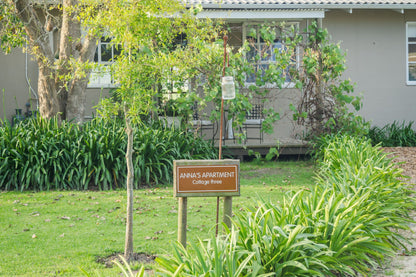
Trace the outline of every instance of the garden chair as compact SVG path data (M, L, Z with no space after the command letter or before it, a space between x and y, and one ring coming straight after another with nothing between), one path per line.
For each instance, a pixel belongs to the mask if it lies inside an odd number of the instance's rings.
M263 112L264 108L264 104L262 100L257 98L253 104L252 102L252 106L251 110L247 111L246 114L246 120L242 125L242 132L243 130L246 136L246 141L250 139L258 139L262 144L263 138L263 131L262 126L264 119L264 114Z

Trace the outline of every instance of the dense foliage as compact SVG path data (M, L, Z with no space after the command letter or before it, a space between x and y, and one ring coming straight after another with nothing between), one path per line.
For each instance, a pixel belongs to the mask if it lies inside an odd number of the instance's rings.
M255 38L257 33L265 45L261 44L262 49L257 49L258 54L249 61L253 62L266 61L270 59L271 52L276 62L265 67L256 69L256 85L249 88L258 91L260 87L273 87L281 89L294 87L300 90L300 100L288 105L292 112L294 121L306 128L305 136L312 137L339 131L360 135L367 133L368 125L356 112L360 110L362 103L362 98L354 93L354 84L349 80L341 79L346 68L345 62L346 56L339 44L334 44L327 30L321 28L316 21L311 21L307 28L302 32L293 25L283 23L276 26L276 22L262 24L259 30L251 29L248 36ZM244 48L247 56L256 46L256 39L249 39L248 47ZM252 72L246 70L245 74L250 75Z
M374 126L370 128L368 135L374 145L379 144L384 147L416 147L416 132L413 126L414 122L412 121L408 123L405 122L399 123L395 121L392 123L386 125L382 127Z
M57 189L74 190L95 189L106 190L125 186L126 170L125 152L127 143L124 123L120 120L106 120L97 118L83 125L63 122L59 126L57 120L46 120L39 118L22 122L13 127L6 123L0 128L0 190L42 190ZM198 159L217 158L217 152L209 143L197 137L191 132L166 127L158 123L135 125L134 150L133 162L134 166L134 173L137 178L134 184L135 188L172 181L172 161L176 159Z
M360 274L367 275L371 269L383 262L384 258L393 255L398 248L403 246L403 238L394 231L399 229L406 230L410 221L407 211L415 206L407 187L402 180L401 171L393 166L390 159L377 147L372 147L369 140L354 138L348 136L329 137L322 151L320 165L316 178L316 185L313 191L301 190L286 198L283 203L269 203L259 200L255 207L237 213L233 220L232 228L225 237L221 237L190 245L187 250L178 244L173 256L158 258L163 272L170 276L246 276L356 276Z

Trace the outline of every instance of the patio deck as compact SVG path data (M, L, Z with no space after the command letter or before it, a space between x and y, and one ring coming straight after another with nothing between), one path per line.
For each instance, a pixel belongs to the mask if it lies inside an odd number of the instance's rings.
M301 156L307 154L310 146L307 141L300 140L294 139L280 139L278 144L274 141L269 140L265 140L261 142L261 144L259 140L248 140L246 143L240 144L236 141L232 140L224 140L223 145L223 151L222 149L224 155L229 155L242 160L244 157L249 156L248 151L251 150L260 153L261 155L265 155L269 152L270 148L277 147L280 155L291 156ZM218 146L218 141L216 141L216 146Z

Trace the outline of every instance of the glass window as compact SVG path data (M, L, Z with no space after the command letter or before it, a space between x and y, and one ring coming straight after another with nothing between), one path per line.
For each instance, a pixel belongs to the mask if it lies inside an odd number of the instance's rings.
M416 85L416 22L408 22L406 28L407 44L406 42L407 48L407 63L406 61L407 66L406 71L407 69L407 84L410 85Z
M276 53L280 52L284 50L284 45L282 41L282 33L288 31L293 27L297 30L298 28L298 23L292 23L287 23L285 27L278 26L270 28L268 33L273 36L268 40L273 42L271 43L266 42L261 34L261 24L248 24L244 25L245 38L249 43L250 50L245 54L248 61L254 64L256 72L262 71L261 77L265 75L265 70L268 70L272 64L276 65ZM291 65L282 72L286 78L286 84L290 86L291 80L289 71L292 66L297 66L298 62L298 56L296 52L294 56L291 60ZM254 73L246 77L246 84L255 83L256 79L256 74Z
M98 43L94 57L94 61L100 66L93 70L90 77L90 81L88 85L90 87L115 87L114 80L111 73L110 66L115 60L115 59L121 52L118 46L111 43L111 39L102 38Z

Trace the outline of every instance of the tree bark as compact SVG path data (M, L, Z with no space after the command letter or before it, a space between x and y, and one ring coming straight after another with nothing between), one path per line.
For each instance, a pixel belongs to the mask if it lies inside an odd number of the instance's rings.
M85 113L86 91L89 79L90 72L86 72L78 74L76 72L71 72L70 58L75 59L79 65L92 60L96 47L96 39L88 35L82 40L81 24L77 19L77 13L68 9L79 4L78 0L63 0L63 10L60 43L60 52L59 57L61 61L59 64L59 73L64 76L73 73L73 78L67 83L58 81L60 89L60 110L63 118L79 123L83 122ZM76 69L81 71L84 69Z
M39 109L40 114L43 118L47 118L49 119L54 117L60 112L59 106L59 102L56 91L54 79L50 77L52 73L48 67L44 67L43 64L38 62L39 69L38 82Z
M73 120L78 123L83 122L85 113L86 94L86 90L89 80L90 74L90 70L83 75L79 78L75 78L71 81L71 85L68 91L68 94L66 106L66 118ZM97 39L88 35L84 38L84 42L80 51L78 60L81 63L88 61L92 61L96 50L96 45Z
M42 117L50 118L56 115L59 111L59 102L57 95L54 79L54 73L51 69L53 64L54 59L52 50L49 44L49 36L45 29L39 14L32 5L30 5L29 0L17 0L15 3L15 8L20 19L25 25L25 29L30 41L32 51L36 58L39 69L38 85L39 105L39 111Z
M126 106L125 105L124 110L126 126L127 140L128 138L126 154L127 168L127 178L126 182L127 192L127 208L126 225L125 248L124 256L127 261L131 261L133 254L133 187L134 175L132 158L133 152L133 130L131 126L130 120Z

